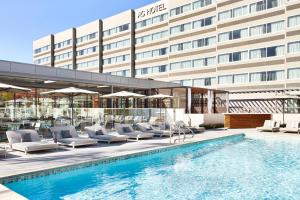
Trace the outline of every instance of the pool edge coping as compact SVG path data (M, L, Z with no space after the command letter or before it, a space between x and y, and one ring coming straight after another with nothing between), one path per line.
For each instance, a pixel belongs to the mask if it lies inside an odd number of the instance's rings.
M216 140L220 140L228 138L241 137L241 136L246 137L246 133L237 133L235 134L227 135L219 137L201 140L199 141L189 141L185 143L174 144L170 146L156 147L152 149L148 150L142 150L138 152L131 153L127 153L123 155L114 156L101 158L100 159L85 161L73 164L67 164L63 166L53 167L48 168L40 170L31 171L29 172L12 175L5 177L0 178L0 188L2 187L8 189L4 191L6 191L17 197L17 200L23 200L27 198L16 192L10 189L3 184L5 184L17 181L25 180L33 178L40 177L72 170L80 169L85 167L89 167L98 165L112 163L121 160L125 160L138 157L167 151L176 149L182 147L187 147L193 145L198 144L215 141ZM0 197L2 196L0 189Z

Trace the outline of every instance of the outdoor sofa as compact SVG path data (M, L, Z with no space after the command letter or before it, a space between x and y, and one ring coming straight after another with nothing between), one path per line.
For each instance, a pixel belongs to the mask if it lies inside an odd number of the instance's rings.
M205 128L204 127L200 127L199 125L199 127L191 126L186 125L186 124L185 122L180 120L181 121L176 121L177 128L178 127L186 129L187 129L191 130L189 131L195 134L197 134L201 133L205 131Z
M264 125L261 127L257 127L256 130L259 131L265 131L274 132L278 132L280 130L280 126L279 128L280 124L279 123L273 120L265 120Z
M29 151L30 152L45 150L57 149L59 145L52 142L44 141L42 141L36 130L25 129L27 130L22 130L8 131L6 132L9 143L9 147L12 149L25 152L26 155Z
M73 148L81 146L94 145L98 143L98 141L94 139L82 137L78 136L77 132L74 126L57 126L55 127L51 127L50 130L51 130L54 141L59 144L73 147Z
M162 137L164 136L168 136L169 138L170 134L172 137L172 131L168 130L160 130L159 128L151 126L153 125L149 123L137 123L137 128L141 131L146 133L149 132L154 134L154 136Z
M132 139L136 139L138 141L140 139L152 138L154 135L153 133L149 132L135 131L132 126L133 125L127 124L117 124L116 127L117 132L121 135L125 135Z
M0 156L6 158L6 150L4 149L0 149Z
M88 134L89 138L95 139L99 142L107 142L108 144L112 142L125 142L127 141L129 137L125 135L121 135L117 132L111 132L107 131L104 127L97 125L93 125L95 126L91 126L85 127L85 132Z
M285 128L281 128L280 131L285 132L297 133L300 134L300 122L298 121L288 121Z

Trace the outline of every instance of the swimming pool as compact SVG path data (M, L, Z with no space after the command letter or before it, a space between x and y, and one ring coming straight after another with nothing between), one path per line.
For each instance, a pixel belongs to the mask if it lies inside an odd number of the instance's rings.
M224 139L220 139L197 144L149 155L99 165L21 181L6 184L7 187L30 199L76 199L135 200L163 200L167 199L174 200L223 199L300 199L300 143L292 142L248 139L241 135Z

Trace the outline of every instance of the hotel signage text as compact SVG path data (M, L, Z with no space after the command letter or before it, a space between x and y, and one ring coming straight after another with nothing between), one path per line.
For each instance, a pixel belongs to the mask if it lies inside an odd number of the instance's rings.
M146 10L140 11L138 14L138 18L142 18L156 13L167 9L165 6L165 4L160 4L149 8Z

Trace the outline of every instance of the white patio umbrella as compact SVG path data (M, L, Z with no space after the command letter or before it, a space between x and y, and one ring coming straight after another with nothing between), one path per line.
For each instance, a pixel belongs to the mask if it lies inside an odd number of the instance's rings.
M101 96L101 98L141 98L146 96L144 95L143 95L131 92L125 91L121 91L119 92L113 93Z
M101 98L107 98L114 99L121 98L121 100L125 99L126 98L142 98L146 96L144 95L143 95L131 92L125 91L121 91L119 92L113 93L101 96ZM125 111L125 106L123 112L124 110L123 114Z
M101 98L108 98L113 99L122 98L120 99L127 98L142 98L146 96L144 95L143 95L131 92L125 91L121 91L119 92L113 93L101 96Z
M13 92L14 94L14 101L13 99L14 107L14 114L13 118L15 119L16 115L15 109L16 105L16 97L15 93L18 92L28 92L32 90L28 88L20 87L16 86L2 83L0 83L0 92L2 91L9 92Z
M69 87L67 88L54 90L46 92L41 93L42 95L59 96L67 96L71 97L71 123L73 126L74 122L74 106L73 104L74 96L77 96L83 94L92 95L96 95L99 93L92 91L86 90L73 87Z
M160 102L160 120L161 118L161 108L162 100L164 99L168 99L175 98L173 96L162 94L155 94L157 95L153 95L145 97L145 98L150 99L158 99Z

